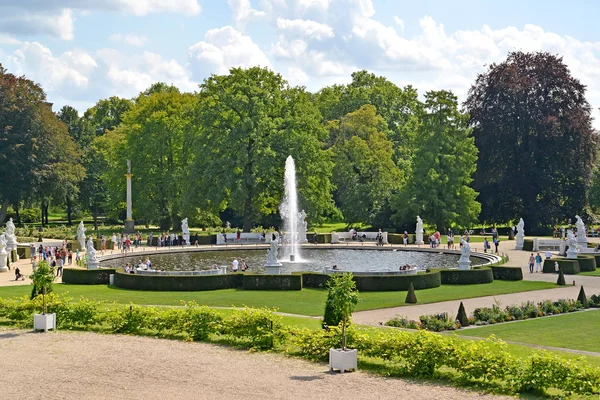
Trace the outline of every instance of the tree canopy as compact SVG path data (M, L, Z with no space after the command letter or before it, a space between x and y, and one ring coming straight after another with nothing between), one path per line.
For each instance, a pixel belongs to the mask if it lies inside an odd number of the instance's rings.
M585 86L573 77L561 57L542 52L534 53L512 52L504 62L491 65L486 73L479 74L465 104L470 114L470 123L474 130L475 143L480 152L473 186L479 193L478 199L482 205L481 219L493 222L503 222L523 218L533 230L550 225L584 211L587 205L586 195L596 155L598 140L591 124L591 108L585 97Z

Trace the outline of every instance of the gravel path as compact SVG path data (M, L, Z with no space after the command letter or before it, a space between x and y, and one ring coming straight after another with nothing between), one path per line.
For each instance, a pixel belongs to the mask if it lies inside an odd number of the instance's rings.
M253 353L207 344L148 338L76 332L34 333L18 330L1 330L0 335L0 397L6 399L162 399L330 399L335 398L358 399L417 399L421 400L468 399L501 399L506 397L487 395L454 388L378 377L363 373L329 374L325 365L269 353Z

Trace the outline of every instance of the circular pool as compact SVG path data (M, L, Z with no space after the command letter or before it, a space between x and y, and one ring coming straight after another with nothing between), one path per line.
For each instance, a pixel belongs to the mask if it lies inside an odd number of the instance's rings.
M302 249L302 261L291 262L280 260L282 264L281 273L286 274L299 271L309 271L322 273L325 269L336 265L346 271L380 272L397 271L402 266L407 264L414 267L431 268L441 268L456 267L460 255L438 252L394 250L333 249ZM239 250L211 251L193 251L147 255L142 253L126 257L119 257L102 261L102 267L111 268L122 267L127 263L135 264L145 260L146 255L151 260L153 268L169 271L191 271L209 269L212 265L227 266L230 272L233 260L237 259L241 263L242 257L249 267L249 272L264 273L267 249L241 249ZM471 257L472 266L485 264L488 260L478 257Z

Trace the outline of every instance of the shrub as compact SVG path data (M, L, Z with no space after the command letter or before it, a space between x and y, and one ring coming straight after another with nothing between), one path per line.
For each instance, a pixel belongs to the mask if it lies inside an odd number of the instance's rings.
M76 268L64 268L62 280L64 284L91 284L89 285L102 284L106 285L109 284L109 274L115 274L115 269L92 269L92 270Z
M357 290L362 291L407 291L411 283L413 283L414 289L417 290L439 287L441 284L440 270L424 273L426 274L410 275L364 276L362 275L352 277L356 283Z
M302 290L302 276L298 275L264 275L244 274L242 282L244 290Z
M460 324L463 327L469 326L469 320L462 301L461 301L457 315L456 319Z
M273 310L262 308L260 309L246 308L242 310L235 310L224 318L220 326L220 334L228 335L235 339L242 339L248 342L251 348L260 348L258 349L272 348L276 340L281 339L283 335L281 320L280 316L273 313Z
M579 267L581 272L588 272L595 271L597 266L595 257L592 255L578 255L577 259L578 261Z
M414 304L418 303L417 302L417 299L414 291L414 287L412 282L411 281L409 288L405 301L405 303Z
M585 293L584 288L585 287L581 286L578 296L577 301L581 304L583 308L587 308L586 309L590 307Z
M591 296L590 297L588 300L588 304L592 307L600 307L600 295L595 295L595 294Z
M553 258L548 260L544 260L543 267L543 273L556 273L554 263L558 261L559 269L562 269L564 274L570 275L571 274L576 274L580 273L579 263L577 259L557 258Z
M385 323L386 326L390 326L395 327L411 329L421 329L421 324L417 321L407 319L409 318L404 317L396 316Z
M332 275L328 283L328 296L326 301L333 310L332 315L341 317L340 322L342 326L342 348L346 350L346 328L349 322L351 316L359 300L355 282L352 280L353 276L352 273L344 273L340 275L336 274Z
M562 268L559 267L559 273L557 281L557 285L561 285L562 286L566 285L565 279Z
M500 322L504 322L509 320L509 315L507 311L502 311L498 305L494 305L490 308L486 307L476 308L473 313L474 320L478 322L485 322L489 324L494 324Z
M326 288L329 280L330 276L326 274L315 273L311 272L295 272L291 274L296 274L301 275L302 279L302 288Z
M183 320L173 321L178 330L187 332L194 341L200 341L207 340L210 334L216 333L221 329L220 324L222 321L222 316L215 311L205 306L199 306L194 302L188 302L185 311L182 315L172 315L168 317L176 316L183 317Z
M478 267L468 270L440 270L442 284L476 284L489 283L493 282L493 273L491 268L487 267Z
M524 251L533 251L533 240L529 239L524 239L523 250Z
M463 379L483 379L484 381L501 380L505 378L514 362L512 357L507 351L507 344L492 336L484 341L457 341L451 366L456 369Z
M111 331L115 333L138 333L142 331L142 329L146 327L146 320L148 316L148 309L137 305L132 304L127 306L123 305L115 306L115 309L108 314L107 318L108 322L111 327Z
M523 275L521 267L499 266L491 266L492 271L494 280L500 280L517 281L523 279Z
M431 331L438 332L446 330L454 330L460 327L460 324L456 324L458 323L450 320L447 313L439 313L441 314L425 315L420 316L420 324L421 328L427 330Z
M241 287L242 285L243 274L207 275L209 276L171 276L126 274L123 269L120 268L115 271L115 286L121 288L143 290L166 291L195 291L214 290Z

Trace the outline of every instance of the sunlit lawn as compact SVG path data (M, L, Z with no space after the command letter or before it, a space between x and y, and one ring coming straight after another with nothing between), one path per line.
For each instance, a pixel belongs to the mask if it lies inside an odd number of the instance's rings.
M195 301L203 305L218 307L276 307L281 312L304 315L317 316L322 315L326 294L325 290L315 289L304 289L300 291L251 291L232 289L196 292L172 292L126 290L102 285L75 285L57 284L53 287L58 294L68 292L70 296L76 299L82 296L91 299L111 302L162 305L180 305L182 301ZM527 281L495 281L489 284L465 285L443 285L438 288L419 290L416 293L419 304L511 293L530 291L557 287L554 283ZM360 292L361 302L357 306L357 311L392 307L405 305L406 292ZM31 286L12 286L8 287L0 287L0 297L22 296L30 293Z

